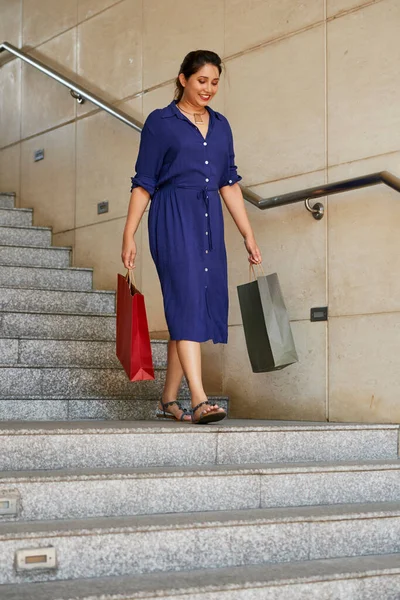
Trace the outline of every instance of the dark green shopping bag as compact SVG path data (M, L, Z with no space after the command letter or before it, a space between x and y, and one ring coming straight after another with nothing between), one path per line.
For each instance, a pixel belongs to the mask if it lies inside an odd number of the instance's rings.
M248 283L237 286L239 301L248 353L253 372L268 372L282 369L298 361L298 358L290 325L289 317L285 306L277 274L265 275L260 264L263 275ZM250 264L250 280L252 270L255 277L253 266Z

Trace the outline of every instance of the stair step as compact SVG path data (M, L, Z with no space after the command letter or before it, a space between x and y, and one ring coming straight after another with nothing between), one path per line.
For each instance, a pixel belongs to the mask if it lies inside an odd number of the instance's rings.
M0 337L44 339L85 340L110 341L114 341L116 333L116 319L115 315L78 315L26 313L13 313L9 312L1 315L0 324Z
M400 502L400 461L349 462L300 464L249 464L239 467L235 465L189 466L140 468L66 469L54 471L0 471L0 496L6 497L8 491L18 498L19 509L17 517L12 516L2 519L13 521L17 519L26 521L152 514L236 510L259 508L279 508L336 504Z
M128 397L134 402L141 398L150 398L161 397L162 391L165 382L166 370L155 369L155 380L130 381L123 370L103 368L99 364L99 368L46 368L24 367L0 367L0 399L25 398L28 400L33 396L49 397L56 396L60 398L96 396L101 397L123 396ZM185 378L182 379L179 397L186 397L190 394Z
M18 245L38 247L51 246L52 236L52 232L51 228L39 227L5 226L0 226L0 245L9 245L18 246Z
M364 600L370 599L393 600L399 598L400 582L400 558L398 554L388 554L314 560L284 564L265 564L193 570L183 572L171 572L82 579L29 584L25 582L1 586L2 600L90 600L136 600L148 598L162 598L170 600L215 600L219 599L240 600Z
M71 248L55 247L48 248L44 247L14 246L4 246L0 245L0 265L30 266L56 267L66 267L70 266L70 258Z
M0 207L0 225L9 226L17 226L28 227L32 225L33 213L33 209L6 207Z
M138 399L109 397L95 398L58 398L53 396L48 399L33 396L22 399L0 399L0 421L51 421L76 420L89 419L94 420L103 419L117 421L127 420L132 421L157 421L158 402L161 394L158 394L156 398L142 398ZM228 397L214 396L208 395L209 399L223 408L228 414ZM189 398L180 398L181 405L188 409L192 406Z
M91 291L93 284L93 269L70 267L64 268L58 267L58 268L30 266L31 267L7 265L0 265L0 287L24 288L37 289L53 289L73 291Z
M399 425L335 424L226 419L216 423L200 426L172 421L75 421L31 422L13 421L0 423L0 470L32 470L41 469L175 466L229 464L326 461L396 460Z
M116 355L116 346L114 341L81 341L38 339L18 339L0 338L0 366L73 367L93 367L101 368L103 364L109 368L123 368ZM167 340L151 340L153 364L155 368L166 368L167 358Z
M0 208L14 208L15 206L15 198L16 194L13 192L7 193L5 192L1 193L0 191Z
M23 289L13 288L1 288L0 301L0 312L32 312L44 314L68 314L85 313L94 314L98 313L103 314L115 313L115 292L111 291L70 291Z
M19 549L54 546L59 560L57 572L30 572L30 581L59 580L136 574L211 568L215 566L224 567L337 558L373 554L400 553L400 503L376 503L313 507L217 511L99 518L8 523L0 523L0 584L20 582L21 577L14 570L14 553Z

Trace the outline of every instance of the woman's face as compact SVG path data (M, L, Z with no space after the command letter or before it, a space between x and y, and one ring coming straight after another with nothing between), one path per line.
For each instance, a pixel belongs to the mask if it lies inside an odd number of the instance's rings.
M182 100L191 104L198 108L206 106L212 99L218 90L219 78L219 70L214 64L207 64L203 66L187 80L182 73L178 76L185 89Z

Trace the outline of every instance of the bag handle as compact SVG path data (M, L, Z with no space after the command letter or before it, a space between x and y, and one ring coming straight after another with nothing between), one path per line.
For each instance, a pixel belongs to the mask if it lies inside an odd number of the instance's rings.
M127 269L127 272L125 277L128 283L130 289L132 289L132 285L136 290L136 284L134 276L134 270L132 269Z
M267 276L266 275L263 268L261 263L255 265L251 263L249 263L249 283L251 280L251 275L253 274L255 281L257 278L257 276L255 272L254 267L256 266L260 268L263 275L263 276Z

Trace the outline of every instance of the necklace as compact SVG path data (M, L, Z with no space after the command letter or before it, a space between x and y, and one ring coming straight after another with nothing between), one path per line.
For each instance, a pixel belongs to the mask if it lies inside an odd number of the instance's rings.
M202 115L206 113L206 108L203 113L191 113L183 109L177 104L175 105L182 111L193 116L195 124L200 123L204 123L203 118L202 120Z

